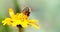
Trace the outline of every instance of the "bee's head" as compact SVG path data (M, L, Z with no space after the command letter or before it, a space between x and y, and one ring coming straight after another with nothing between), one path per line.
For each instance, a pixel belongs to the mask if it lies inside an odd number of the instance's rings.
M22 12L23 13L28 16L29 16L30 12L30 8L26 7L25 7Z

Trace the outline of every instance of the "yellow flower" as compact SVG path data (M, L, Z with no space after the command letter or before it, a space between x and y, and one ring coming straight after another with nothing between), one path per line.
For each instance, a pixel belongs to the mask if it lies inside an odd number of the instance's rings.
M28 25L31 25L38 29L39 29L39 26L36 24L37 20L30 20L27 15L25 15L22 13L20 13L14 14L14 12L12 8L9 8L9 12L10 18L6 18L6 19L2 21L3 25L8 24L6 25L11 25L15 27L18 25L20 25L24 28L28 27Z

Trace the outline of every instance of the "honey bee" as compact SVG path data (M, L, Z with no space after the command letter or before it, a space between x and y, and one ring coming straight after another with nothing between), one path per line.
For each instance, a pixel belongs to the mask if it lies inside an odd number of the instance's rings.
M25 7L22 11L22 13L28 16L30 15L31 9L29 7Z

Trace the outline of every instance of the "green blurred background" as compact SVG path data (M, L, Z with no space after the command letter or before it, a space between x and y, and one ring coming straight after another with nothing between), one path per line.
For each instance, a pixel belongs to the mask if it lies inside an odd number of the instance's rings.
M40 27L40 30L36 29L33 27L32 26L22 30L24 30L24 32L60 32L60 0L0 0L0 32L18 32L17 29L18 31L17 27L13 27L9 26L5 25L7 26L3 26L1 22L3 19L9 16L8 12L8 8L13 8L15 11L15 13L19 12L25 7L29 7L33 10L32 11L30 15L30 19L38 19L40 21L38 23Z

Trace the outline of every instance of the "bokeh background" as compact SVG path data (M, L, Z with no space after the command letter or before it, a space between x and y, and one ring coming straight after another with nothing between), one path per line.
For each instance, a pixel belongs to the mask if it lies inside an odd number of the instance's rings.
M4 26L1 24L3 23L1 23L4 18L9 17L8 10L9 8L13 8L15 12L15 13L19 12L25 7L30 7L32 10L30 15L30 19L38 19L40 21L38 23L40 27L40 30L36 29L33 27L32 26L22 30L25 32L60 32L60 0L0 0L0 32L18 32L16 27L6 26L8 25Z

